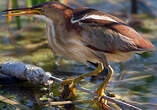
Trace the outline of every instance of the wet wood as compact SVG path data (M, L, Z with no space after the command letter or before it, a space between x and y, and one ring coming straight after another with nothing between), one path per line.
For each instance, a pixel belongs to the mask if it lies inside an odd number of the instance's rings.
M6 62L2 64L1 65L1 71L4 75L5 74L18 78L23 80L27 80L29 82L34 84L38 84L51 85L53 82L53 80L49 80L51 76L51 74L47 72L46 72L41 68L33 65L25 64L21 62Z
M90 103L94 102L93 98L92 100L83 100L69 101L60 101L50 102L49 104L54 106L55 105L59 105L72 104L79 104L83 103L81 104L86 103Z
M21 110L22 109L29 110L28 107L25 106L16 101L10 99L0 95L0 101L14 106L16 107L16 110Z
M4 74L10 75L20 79L24 79L27 80L32 83L37 84L49 84L49 85L53 83L53 81L58 81L56 82L62 83L63 80L53 76L49 72L45 72L42 68L32 65L25 64L20 62L6 62L2 64L1 65L1 72ZM108 96L104 96L101 98L103 98L109 101L110 102L114 103L118 105L122 108L133 110L142 110L139 108L122 101L115 99L112 98ZM89 93L90 94L94 96L94 97L98 95L94 92L96 91L92 91L82 87L79 85L77 85L76 88L77 89L83 92ZM52 102L51 105L56 105L54 104L58 105L57 104L59 105L71 103L76 103L80 102L79 103L82 101L78 100L80 101L75 101L73 102L69 101L65 102Z

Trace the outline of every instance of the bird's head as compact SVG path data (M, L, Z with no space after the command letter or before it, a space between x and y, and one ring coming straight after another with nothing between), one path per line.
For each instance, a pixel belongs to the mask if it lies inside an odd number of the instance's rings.
M30 15L32 16L41 18L44 17L48 18L52 20L58 21L64 19L62 18L66 19L66 18L71 16L72 12L72 9L69 7L62 4L58 2L46 2L41 4L40 4L36 6L29 8L24 8L12 9L6 10L1 12L0 15L9 16L15 16L26 15Z

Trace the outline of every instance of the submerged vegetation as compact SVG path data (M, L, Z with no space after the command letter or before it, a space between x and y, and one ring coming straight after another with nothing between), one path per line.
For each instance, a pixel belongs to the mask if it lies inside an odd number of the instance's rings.
M33 64L42 67L46 71L52 72L56 76L60 78L65 79L70 77L74 77L79 74L85 73L94 69L79 63L54 54L51 51L48 45L46 33L45 28L45 24L37 19L30 19L27 17L21 16L23 17L11 18L6 19L13 19L7 24L5 16L0 18L0 58L1 56L0 62L11 61L21 61L29 64ZM115 69L115 73L111 80L111 83L109 83L107 89L109 93L114 94L116 99L123 100L146 110L155 110L157 107L157 85L156 87L157 81L156 69L157 67L157 52L153 53L145 53L141 55L136 55L134 58L127 62L118 64L116 63L112 63L112 67ZM43 102L60 100L60 95L62 88L59 83L55 82L51 88L40 85L32 85L27 82L23 81L9 79L5 80L0 76L0 109L8 110L25 109L23 110L32 109L41 109L45 110L50 109L54 109L58 108L59 110L66 109L73 109L80 110L85 109L96 110L100 108L97 105L92 103L77 104L65 106L53 106L43 105ZM137 31L141 33L146 37L152 41L154 45L157 45L157 38L156 40L157 32L157 22L156 18L152 18L146 14L141 13L136 15L132 20L137 19L142 21L141 25L133 25ZM105 74L101 73L100 75L92 77L82 81L81 84L83 87L95 90L100 83L104 78ZM49 0L7 0L12 3L11 7L17 8L23 5L30 7L35 5ZM76 99L90 99L91 95L78 91L77 90L78 96ZM94 1L87 0L87 4L97 5L98 1L102 3L102 0ZM6 2L1 0L2 4L0 4L4 9ZM8 101L1 102L2 98ZM61 0L61 2L66 2L63 0ZM126 22L128 20L125 16Z

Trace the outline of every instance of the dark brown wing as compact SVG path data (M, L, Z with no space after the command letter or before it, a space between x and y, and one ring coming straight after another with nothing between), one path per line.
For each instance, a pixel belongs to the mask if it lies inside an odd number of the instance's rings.
M84 36L83 39L86 45L90 48L94 49L98 51L108 52L112 53L118 51L128 52L131 51L153 51L155 48L150 41L149 41L145 39L132 28L130 27L121 20L115 17L108 14L106 14L102 12L94 10L94 9L85 8L83 9L77 9L74 13L71 22L75 24L75 23L79 25L84 30L83 33Z

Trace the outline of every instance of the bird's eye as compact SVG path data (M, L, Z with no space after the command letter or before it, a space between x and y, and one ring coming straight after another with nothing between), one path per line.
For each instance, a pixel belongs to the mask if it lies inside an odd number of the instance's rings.
M44 12L44 9L42 8L39 9L41 10L39 11Z
M44 13L44 9L42 8L35 8L38 10L42 13L43 11Z

